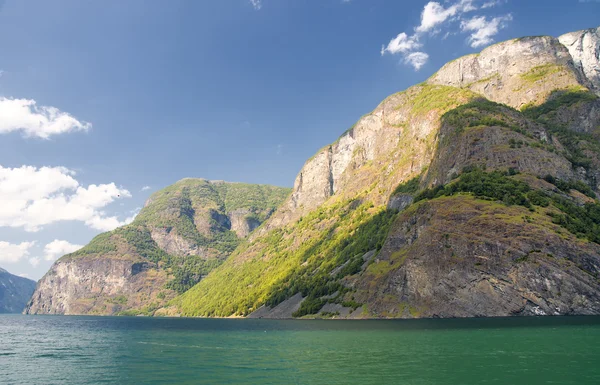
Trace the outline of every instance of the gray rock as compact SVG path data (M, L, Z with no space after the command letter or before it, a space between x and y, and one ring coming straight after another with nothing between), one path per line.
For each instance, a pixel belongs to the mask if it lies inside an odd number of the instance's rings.
M291 315L299 309L304 299L300 293L299 293L284 301L278 305L273 308L270 308L264 305L255 311L250 314L247 318L259 318L282 319L286 319L293 318Z
M600 27L569 33L563 35L558 38L561 43L567 48L577 69L595 92L600 95Z

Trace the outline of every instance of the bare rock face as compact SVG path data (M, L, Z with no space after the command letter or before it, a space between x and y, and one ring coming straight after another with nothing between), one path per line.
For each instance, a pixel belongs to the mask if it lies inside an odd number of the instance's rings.
M555 225L544 215L534 216L530 221L521 219L530 213L523 207L504 208L492 203L463 196L429 202L404 212L396 223L376 261L353 283L358 289L357 299L369 304L370 317L469 317L490 316L600 314L600 288L595 277L600 271L600 245L579 240L572 234L560 236L553 230Z
M229 213L230 226L231 230L235 232L240 238L245 238L249 236L256 228L260 226L261 222L256 218L250 210L246 209L238 209Z
M177 231L170 228L153 228L150 233L152 238L156 243L160 249L164 250L168 254L180 256L192 256L207 257L207 250L195 244L191 241L177 234Z
M471 89L490 100L508 105L518 109L528 104L539 104L545 100L552 91L580 85L580 77L574 66L568 50L555 38L547 36L516 39L496 44L486 48L479 53L462 57L446 64L434 75L427 82L431 84L438 84Z
M582 74L593 90L600 95L600 27L565 34L557 38L568 50L576 67Z
M67 315L88 314L113 314L133 308L138 308L146 303L165 304L167 300L174 297L174 292L163 289L167 279L167 272L155 270L155 266L141 258L124 258L69 259L60 260L52 266L50 270L40 282L25 310L26 314L63 314Z
M373 198L384 204L387 200L387 195L401 182L407 180L416 175L428 164L433 154L435 136L437 132L442 109L428 111L424 114L419 114L413 107L413 100L429 93L446 92L459 104L470 96L459 90L453 91L441 86L415 86L406 91L391 96L384 101L372 112L364 116L334 143L322 149L313 157L306 162L295 181L291 197L285 201L267 222L249 238L254 239L274 228L280 227L294 221L319 206L333 195L349 196L368 189L376 184L379 191L373 193Z

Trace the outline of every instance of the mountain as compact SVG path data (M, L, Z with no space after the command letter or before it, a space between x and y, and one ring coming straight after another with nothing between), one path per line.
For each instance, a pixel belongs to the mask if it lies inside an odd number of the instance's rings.
M141 314L225 317L287 318L291 317L390 318L504 316L517 315L600 314L600 28L569 33L558 38L542 36L515 39L490 46L478 53L449 62L426 81L389 97L329 145L325 146L304 164L291 190L256 191L254 204L270 202L242 216L243 231L232 213L249 208L243 204L250 194L241 194L229 205L219 189L231 185L202 181L183 181L153 196L133 224L98 237L83 249L58 261L42 280L27 310L33 313Z
M141 314L152 315L156 309L165 305L172 298L190 288L226 259L249 234L266 220L289 194L290 189L261 185L256 185L199 179L183 179L175 184L153 194L132 224L97 236L83 248L58 260L41 280L25 311L31 314Z
M35 281L10 274L4 269L0 268L0 313L21 313L25 307L35 289L36 285Z
M600 100L600 29L589 29L554 38L549 36L527 37L500 43L448 63L427 81L389 97L332 143L308 160L296 178L292 194L270 218L218 268L191 289L171 301L167 313L196 316L391 318L582 314L600 314Z

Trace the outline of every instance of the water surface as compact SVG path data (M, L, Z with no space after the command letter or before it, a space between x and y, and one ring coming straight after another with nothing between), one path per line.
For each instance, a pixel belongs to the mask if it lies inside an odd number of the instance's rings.
M600 384L600 317L576 317L371 321L290 321L230 319L182 319L0 315L0 384L340 384Z

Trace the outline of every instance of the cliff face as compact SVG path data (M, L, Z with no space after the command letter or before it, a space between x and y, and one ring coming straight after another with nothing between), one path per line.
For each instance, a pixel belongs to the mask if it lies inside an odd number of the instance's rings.
M593 90L598 94L600 91L600 27L564 34L557 39L567 48L572 58L575 67L583 76Z
M171 299L195 284L223 261L251 231L267 219L288 193L288 189L266 186L229 183L199 179L185 179L152 195L141 212L132 224L98 236L83 249L59 259L41 280L26 309L29 314L144 314L151 315Z
M10 274L4 269L0 268L0 313L21 313L25 307L26 303L30 298L34 290L36 285L35 281Z
M600 314L600 237L600 205L597 200L600 189L599 101L597 96L598 30L587 30L560 37L526 37L493 45L476 54L451 61L423 84L391 96L339 138L306 162L296 179L292 194L270 219L250 237L251 243L237 249L226 262L193 288L171 302L170 312L193 316L312 317L434 317L549 314Z

